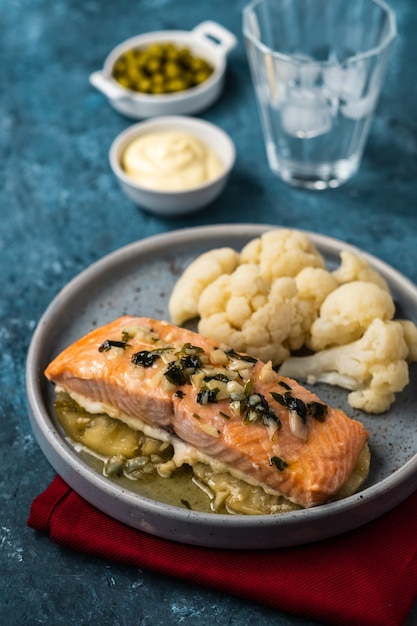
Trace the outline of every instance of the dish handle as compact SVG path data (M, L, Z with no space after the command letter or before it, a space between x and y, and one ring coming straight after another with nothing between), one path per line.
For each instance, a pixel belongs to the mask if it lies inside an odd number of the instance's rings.
M97 71L90 74L89 78L90 84L100 91L105 95L112 100L118 100L123 98L123 96L120 92L119 88L110 81L103 71Z
M191 31L192 35L197 39L203 39L207 41L212 45L214 45L219 53L225 55L237 45L237 39L233 33L216 22L208 20L201 23Z

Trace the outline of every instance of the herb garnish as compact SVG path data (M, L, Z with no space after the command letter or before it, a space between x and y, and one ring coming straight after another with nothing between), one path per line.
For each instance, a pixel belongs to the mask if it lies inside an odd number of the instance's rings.
M321 422L324 422L328 411L328 405L314 401L306 403L300 399L292 396L290 391L286 391L283 395L275 392L271 392L272 397L280 404L290 411L295 411L305 425L307 422L307 418L311 417Z
M244 424L256 423L259 422L267 427L272 421L278 429L281 428L281 422L276 414L271 408L263 395L259 393L250 393L246 396L245 400L240 402L240 408L243 409L244 419Z
M155 351L151 351L143 350L133 354L131 358L131 362L135 365L141 366L145 368L151 367L161 356Z
M184 385L189 382L189 377L185 374L181 365L179 362L171 361L173 362L168 363L166 371L164 374L168 381L176 386L180 386Z
M307 422L307 412L306 405L301 399L293 397L290 392L288 392L281 394L275 392L271 392L272 397L280 404L286 408L290 411L295 411L301 419L304 424L308 423Z
M128 345L126 341L105 340L98 348L99 352L109 351L112 347L116 347L120 348L125 349Z
M226 382L226 383L230 381L230 378L225 374L219 372L214 375L206 375L203 379L204 382L208 382L212 380L216 380L222 382Z
M194 345L190 343L184 343L182 347L182 351L186 354L191 354L195 355L199 354L203 354L204 352L203 348Z
M191 370L193 371L188 373L195 373L197 369L201 368L201 362L200 358L196 355L191 354L185 356L180 359L180 364L183 370Z
M324 422L327 415L328 409L328 405L324 404L314 401L312 401L306 404L307 415L312 417L320 422Z
M202 367L202 363L198 354L203 352L203 350L191 344L184 344L182 351L183 356L181 356L178 360L168 363L164 374L168 381L172 384L179 386L190 384L192 376Z
M219 392L219 388L210 389L204 386L203 386L197 394L196 399L197 403L202 405L206 405L210 403L217 403L217 395Z
M270 460L270 465L275 465L276 468L280 471L282 471L288 467L288 462L287 464L284 460L277 456L273 456Z
M258 359L255 358L248 355L243 355L234 351L232 348L225 353L231 358L233 358L237 359L251 363L256 363Z

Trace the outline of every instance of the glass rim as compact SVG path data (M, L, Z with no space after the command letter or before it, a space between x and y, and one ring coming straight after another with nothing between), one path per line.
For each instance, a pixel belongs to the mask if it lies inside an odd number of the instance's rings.
M395 13L387 3L382 0L369 0L367 1L378 6L387 15L389 26L388 31L383 39L378 45L361 52L351 55L341 60L329 60L321 61L313 59L304 59L274 50L264 43L250 31L247 21L254 15L254 8L264 0L253 0L243 8L243 34L263 53L298 66L317 66L324 67L354 63L379 54L386 50L398 35Z

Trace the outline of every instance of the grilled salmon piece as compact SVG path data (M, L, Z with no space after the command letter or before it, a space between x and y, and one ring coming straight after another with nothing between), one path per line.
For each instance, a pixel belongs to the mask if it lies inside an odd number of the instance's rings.
M112 417L118 417L121 412L155 426L169 427L172 413L172 393L159 384L157 373L164 367L161 359L152 366L152 375L142 376L144 369L133 365L131 361L132 354L140 350L154 350L158 341L148 327L141 340L135 341L135 350L128 339L130 324L133 318L123 317L108 325L94 330L65 349L47 368L45 372L46 377L81 403L88 402L90 412L100 412L104 409ZM94 403L98 403L97 411L94 410Z
M190 389L183 398L174 398L173 427L178 436L200 449L204 448L205 453L234 468L234 474L251 484L262 485L267 492L282 494L292 501L305 507L323 503L338 491L349 477L366 442L367 432L359 422L350 419L342 412L328 407L323 422L312 417L307 418L305 424L299 414L291 415L290 410L277 401L270 393L284 395L280 382L291 388L291 397L301 399L305 405L315 401L320 406L324 406L317 397L292 380L276 375L275 380L265 383L253 371L254 381L252 395L262 394L281 424L274 430L277 423L273 417L267 427L260 421L249 424L231 410L229 400L224 400L214 405L200 406L196 400L198 390Z
M45 371L46 377L91 412L105 412L132 425L135 420L162 429L172 437L193 446L199 454L215 468L224 469L251 484L261 486L269 493L282 495L304 508L323 503L336 494L349 477L367 440L368 433L361 423L351 419L344 413L321 402L319 398L293 380L284 377L274 371L271 366L248 356L239 354L198 334L159 320L124 316L91 332L68 347L52 361Z

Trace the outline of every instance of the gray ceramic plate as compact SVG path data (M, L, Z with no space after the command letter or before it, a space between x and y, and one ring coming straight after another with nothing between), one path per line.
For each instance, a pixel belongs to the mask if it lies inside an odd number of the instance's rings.
M323 539L351 530L376 518L402 501L413 492L417 485L417 437L416 418L417 396L417 370L411 367L411 383L399 397L390 411L382 416L366 416L352 410L346 403L346 392L323 385L315 389L323 400L345 409L352 417L362 420L370 432L369 442L372 454L372 465L367 485L360 493L338 502L282 515L258 516L234 516L200 513L145 498L130 490L110 482L83 460L61 434L55 423L52 410L53 390L43 376L44 367L66 346L96 326L103 324L122 314L128 314L168 318L167 303L173 285L188 263L201 253L214 247L229 246L239 249L248 241L269 227L251 224L213 226L180 230L142 240L108 255L85 270L61 291L46 310L33 336L27 360L27 387L32 427L40 447L56 472L76 491L88 501L111 516L131 526L161 537L207 547L255 549L295 545ZM390 284L401 317L417 320L417 287L393 269L370 255L365 255ZM307 233L325 257L331 269L338 265L340 248L356 249L339 241L312 233Z

